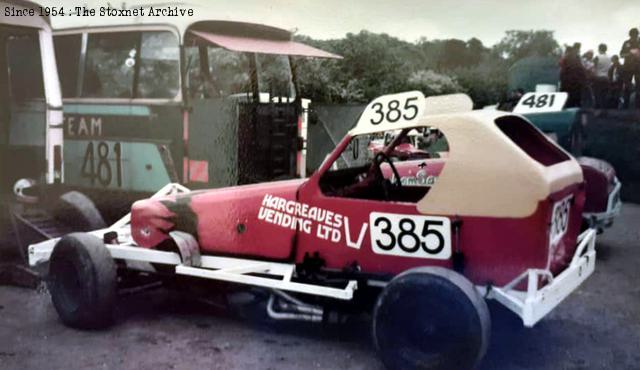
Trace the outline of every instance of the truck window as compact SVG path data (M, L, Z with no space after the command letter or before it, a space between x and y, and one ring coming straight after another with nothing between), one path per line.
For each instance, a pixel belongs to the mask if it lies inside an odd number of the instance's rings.
M10 95L13 101L19 102L31 99L44 98L44 85L38 35L37 31L30 31L23 34L9 36L6 46L6 53L8 62L9 88Z
M172 98L176 96L179 90L179 49L177 37L173 33L166 31L150 31L148 32L125 32L93 33L89 34L87 47L82 95L84 97L113 98ZM138 85L134 87L136 73L138 73Z
M77 97L77 85L79 69L80 56L82 35L78 34L74 34L72 35L61 35L55 37L55 52L62 92L62 96L66 98Z
M213 96L226 96L243 93L251 93L251 79L250 73L251 69L248 54L229 51L221 48L208 47L208 53L212 87L213 92Z
M132 92L136 58L138 50L139 32L118 32L116 33L97 33L89 34L88 39L82 95L84 97L117 98L132 98Z
M258 54L237 52L214 46L207 47L209 71L208 76L200 70L202 66L199 59L198 48L194 46L185 48L188 65L189 89L191 96L222 97L240 94L249 94L253 92L252 83L257 82L259 94L268 94L269 98L295 98L295 92L289 58L283 55Z
M269 93L271 98L286 97L291 98L295 98L295 91L292 79L291 67L287 56L282 55L256 54L256 63L258 71L258 85L261 93Z
M163 31L165 32L142 32L139 79L137 93L137 97L144 98L173 98L178 94L179 88L179 49L177 37L171 32Z

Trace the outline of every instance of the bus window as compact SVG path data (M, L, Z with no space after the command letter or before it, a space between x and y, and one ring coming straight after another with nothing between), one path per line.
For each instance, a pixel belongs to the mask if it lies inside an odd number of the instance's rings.
M258 85L261 93L269 93L271 98L295 98L295 91L292 79L291 67L287 56L282 55L256 54L256 62L258 73Z
M139 80L137 92L137 97L144 98L173 98L178 94L179 88L179 52L178 39L173 33L166 31L159 32L143 32L142 36L140 62Z
M212 96L226 96L243 93L251 93L251 85L249 56L247 54L230 51L220 48L209 47L208 51L209 63L211 76L212 92Z
M199 51L197 47L184 47L185 55L185 60L186 78L183 83L187 89L188 95L192 98L202 98L201 83L203 79L202 74L200 71L200 64Z
M55 37L55 52L63 97L68 98L77 97L77 86L81 46L81 40L82 36L78 33L73 35L63 35Z
M121 98L132 98L133 82L139 36L138 32L118 32L116 33L97 33L89 34L86 57L86 62L82 93L82 97Z
M6 52L8 62L10 94L13 101L18 102L36 98L44 98L44 87L39 40L37 31L34 31L14 36L10 36L7 41Z

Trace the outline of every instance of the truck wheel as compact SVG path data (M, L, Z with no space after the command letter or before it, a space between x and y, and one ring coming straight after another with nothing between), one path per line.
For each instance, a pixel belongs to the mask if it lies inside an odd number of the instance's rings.
M408 270L394 278L379 296L374 310L373 325L373 337L375 346L388 369L472 369L479 364L486 351L490 336L490 317L486 303L467 279L454 271L438 267L428 267Z
M54 306L63 323L68 326L83 329L96 329L106 327L111 323L117 294L117 277L115 264L109 252L100 239L88 234L80 233L73 233L62 238L55 246L50 259L50 270L48 284Z
M91 199L84 194L77 191L71 191L61 195L54 207L54 213L55 217L69 225L73 230L80 231L91 231L106 228L107 224Z

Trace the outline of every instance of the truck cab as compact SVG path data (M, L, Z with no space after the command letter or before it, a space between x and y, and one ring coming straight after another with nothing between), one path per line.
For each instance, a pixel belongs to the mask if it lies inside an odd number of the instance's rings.
M190 20L164 24L151 24L144 18L91 27L59 29L55 32L56 52L63 65L61 69L65 107L65 184L85 189L91 193L111 190L127 193L153 193L169 182L179 182L194 188L217 187L304 176L304 145L306 138L303 101L296 91L293 57L338 57L332 54L292 41L291 32L273 27L249 23L196 18Z
M88 230L105 226L127 213L132 202L151 195L168 183L181 183L193 189L222 187L306 176L306 120L309 101L297 94L295 58L340 58L336 55L294 41L292 32L279 28L255 23L213 19L200 9L193 17L166 17L159 23L155 17L105 17L87 24L86 18L77 17L54 32L55 56L59 65L64 115L61 123L47 126L17 125L24 140L37 139L37 128L43 136L58 138L57 152L47 157L52 176L54 163L65 171L57 170L57 184L53 186L41 181L28 182L32 212L14 212L19 227L37 233L33 237L48 238L58 236L69 230ZM59 100L54 106L58 108L58 120L62 119ZM32 163L46 163L33 159Z

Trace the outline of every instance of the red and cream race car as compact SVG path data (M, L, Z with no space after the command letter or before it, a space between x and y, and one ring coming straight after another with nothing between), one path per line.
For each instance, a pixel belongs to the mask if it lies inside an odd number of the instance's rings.
M335 309L371 311L374 340L381 359L390 368L468 369L477 365L487 349L490 333L490 317L485 300L495 299L521 318L525 327L534 326L595 271L595 229L580 232L585 197L585 182L579 163L520 116L496 111L472 111L472 102L465 94L425 98L419 91L382 96L369 104L357 123L311 178L192 192L172 183L152 198L134 203L131 214L107 229L84 234L74 234L30 246L30 264L49 262L49 288L54 306L64 324L83 329L109 325L119 282L144 266L173 274L262 289L270 294L266 310L271 319L321 321ZM438 171L436 183L429 187L401 183L397 170L403 159L393 162L389 155L411 130L432 130L447 140L446 155L424 161ZM373 154L368 145L382 133L400 129L400 134L382 150Z

